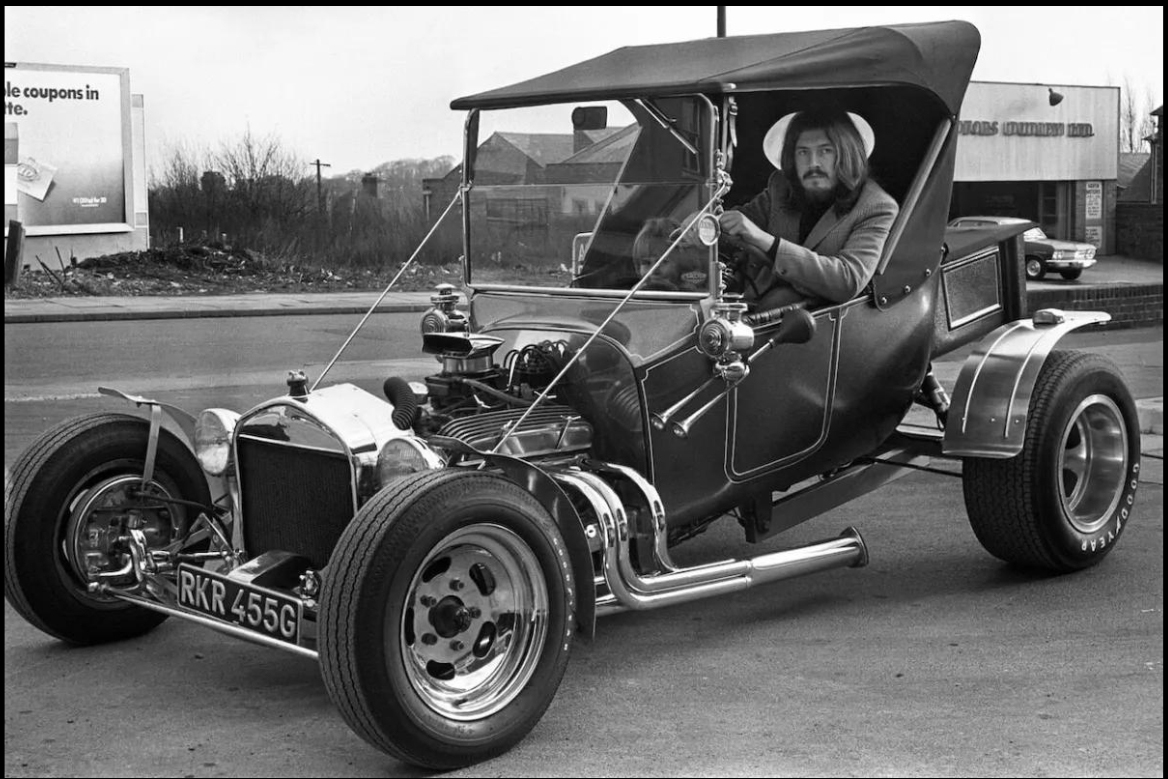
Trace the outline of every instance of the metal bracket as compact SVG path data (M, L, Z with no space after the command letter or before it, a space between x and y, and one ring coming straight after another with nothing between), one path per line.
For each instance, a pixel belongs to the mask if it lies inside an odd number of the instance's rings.
M146 456L142 480L142 489L146 490L152 478L156 459L161 423L161 406L152 404L150 414L150 425Z

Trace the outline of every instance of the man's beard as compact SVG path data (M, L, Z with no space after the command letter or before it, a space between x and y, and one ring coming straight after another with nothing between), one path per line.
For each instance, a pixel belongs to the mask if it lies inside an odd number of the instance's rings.
M844 202L851 206L852 194L838 179L830 189L808 189L806 185L806 175L799 177L792 171L787 175L788 189L786 197L788 205L796 211L803 212L809 209L822 212L825 208L838 207Z
M803 186L803 199L810 204L821 206L833 202L837 196L837 188L823 189L811 189Z
M819 188L810 188L806 185L809 178L806 174L801 182L801 188L802 200L809 205L821 208L833 202L837 199L839 193L839 189L838 185L827 189Z

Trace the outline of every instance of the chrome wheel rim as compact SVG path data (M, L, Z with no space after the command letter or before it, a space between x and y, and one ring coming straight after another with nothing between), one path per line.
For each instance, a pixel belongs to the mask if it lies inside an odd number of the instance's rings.
M1061 436L1058 467L1059 492L1063 511L1075 529L1084 534L1096 532L1107 522L1121 500L1129 463L1127 431L1121 411L1110 397L1096 394L1085 398L1074 411Z
M132 556L128 546L118 539L128 532L130 523L136 524L146 540L147 549L161 548L171 542L177 534L177 516L167 507L145 511L142 497L132 496L129 492L141 489L142 479L140 475L123 474L107 478L77 493L67 507L69 516L63 541L63 552L71 573L79 582L104 581L112 586L131 584L135 579L132 570ZM146 486L145 493L165 498L173 497L172 491L153 479ZM86 599L109 603L116 599L82 590Z
M433 711L452 720L466 721L487 717L503 709L523 690L537 667L548 633L548 588L539 563L530 546L514 532L498 525L483 523L464 527L447 536L430 552L415 573L407 593L398 638L408 680L419 698Z
M1036 259L1026 260L1026 273L1029 278L1036 279L1040 274L1042 270L1042 262Z

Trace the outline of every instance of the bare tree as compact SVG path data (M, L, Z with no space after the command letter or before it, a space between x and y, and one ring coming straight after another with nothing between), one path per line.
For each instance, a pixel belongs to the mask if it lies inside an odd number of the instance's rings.
M1153 100L1153 95L1150 87L1145 85L1143 93L1143 104L1144 108L1140 125L1139 136L1144 144L1140 149L1150 151L1150 144L1145 139L1154 136L1156 128L1152 113L1156 106Z
M173 145L151 177L150 200L152 228L160 244L184 226L193 239L199 231L212 239L226 232L232 246L257 250L273 261L370 268L396 267L415 248L427 230L422 201L422 180L447 173L455 165L452 158L396 160L369 170L383 184L375 197L361 190L361 171L323 181L329 205L327 219L317 218L316 180L308 164L274 135L260 136L249 130L240 137L221 143L215 153L199 153L184 145ZM456 246L426 257L436 263L458 254Z
M1154 108L1151 90L1145 84L1141 101L1137 101L1136 92L1129 77L1125 75L1121 88L1120 109L1120 152L1149 152L1149 145L1145 139L1154 132L1155 126L1150 113Z
M232 194L232 205L254 218L283 220L300 218L306 214L311 204L306 199L308 179L305 161L284 146L281 140L273 134L257 136L249 129L236 141L223 143L213 158L213 164L226 178Z
M199 176L207 157L205 150L198 149L185 142L167 143L164 148L162 161L158 166L150 166L150 188L163 187L175 188L190 187L198 187Z
M190 230L206 225L207 215L204 201L200 194L200 173L206 166L207 153L186 143L180 142L166 145L161 163L151 167L148 194L152 225L156 226L161 233L155 239L164 243L172 238L180 227Z
M1120 105L1120 151L1126 153L1135 152L1139 149L1138 121L1139 117L1134 92L1131 86L1130 78L1125 75L1121 88Z

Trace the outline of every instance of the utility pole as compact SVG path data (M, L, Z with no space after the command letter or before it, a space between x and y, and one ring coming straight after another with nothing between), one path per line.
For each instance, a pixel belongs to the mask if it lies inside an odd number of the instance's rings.
M318 214L323 216L324 212L324 199L322 185L321 167L331 167L329 163L324 163L318 159L308 164L316 166L317 196L318 194Z
M717 6L716 37L721 38L726 37L726 6Z

